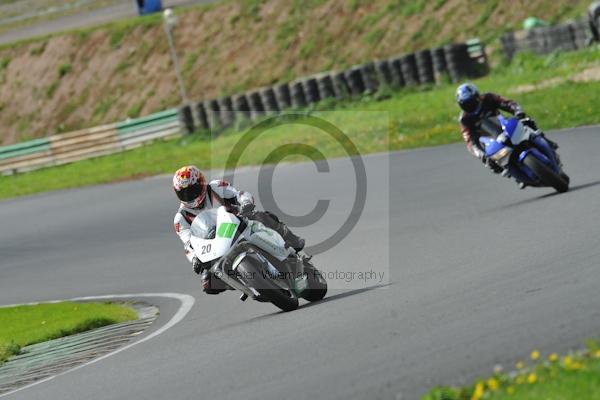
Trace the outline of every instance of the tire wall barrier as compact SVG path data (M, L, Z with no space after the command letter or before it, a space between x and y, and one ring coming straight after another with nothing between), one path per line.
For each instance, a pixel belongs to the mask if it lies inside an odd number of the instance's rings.
M564 24L546 27L540 27L529 30L524 30L505 33L501 38L501 42L505 55L508 59L512 59L514 55L520 52L529 51L542 55L551 53L557 51L572 51L584 48L589 45L592 36L589 24L587 20L583 19L568 22Z

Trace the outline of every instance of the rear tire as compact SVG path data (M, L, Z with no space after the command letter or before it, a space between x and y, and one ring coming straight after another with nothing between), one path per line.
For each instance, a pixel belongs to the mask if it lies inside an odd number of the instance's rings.
M305 264L305 271L307 275L308 287L301 293L301 297L310 302L313 302L321 300L325 297L328 288L327 283L323 277L321 272L309 264Z
M527 155L523 161L523 163L533 171L540 179L544 184L552 187L556 190L561 193L567 192L569 188L569 181L565 179L557 174L549 167L531 154Z
M244 277L243 280L251 284L252 287L264 298L269 301L277 307L286 312L296 310L299 304L297 297L291 297L289 292L284 290L281 288L268 278L263 277L263 270L262 266L253 265L259 262L251 257L247 257L237 266L237 271Z

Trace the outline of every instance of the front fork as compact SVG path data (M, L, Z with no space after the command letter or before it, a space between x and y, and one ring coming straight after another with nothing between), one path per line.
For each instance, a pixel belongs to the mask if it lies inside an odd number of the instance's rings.
M533 138L533 142L543 154L547 157L552 161L555 172L560 172L561 166L555 151L550 145L542 134L536 134Z

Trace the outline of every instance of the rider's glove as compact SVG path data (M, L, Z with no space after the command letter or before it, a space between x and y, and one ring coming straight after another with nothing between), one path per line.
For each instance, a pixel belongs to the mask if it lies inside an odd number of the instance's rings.
M244 216L246 216L252 213L255 207L255 206L253 203L249 202L245 202L241 204L239 208L239 215Z
M197 274L199 274L204 270L209 268L209 265L210 264L201 262L196 256L194 256L192 261L193 267L193 271Z
M526 114L523 110L519 110L515 113L515 117L520 120L521 120L526 118Z

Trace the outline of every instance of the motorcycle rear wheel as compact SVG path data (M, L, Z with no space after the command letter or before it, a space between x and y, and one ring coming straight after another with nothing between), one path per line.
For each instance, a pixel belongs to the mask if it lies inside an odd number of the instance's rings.
M325 297L328 287L327 283L323 277L322 272L318 270L313 266L309 264L305 263L305 271L307 275L308 287L301 293L301 297L310 302L313 302L321 300Z
M549 167L545 164L536 158L533 154L528 154L522 162L533 171L540 179L543 183L554 188L556 190L561 193L567 192L569 189L569 181L557 174Z

